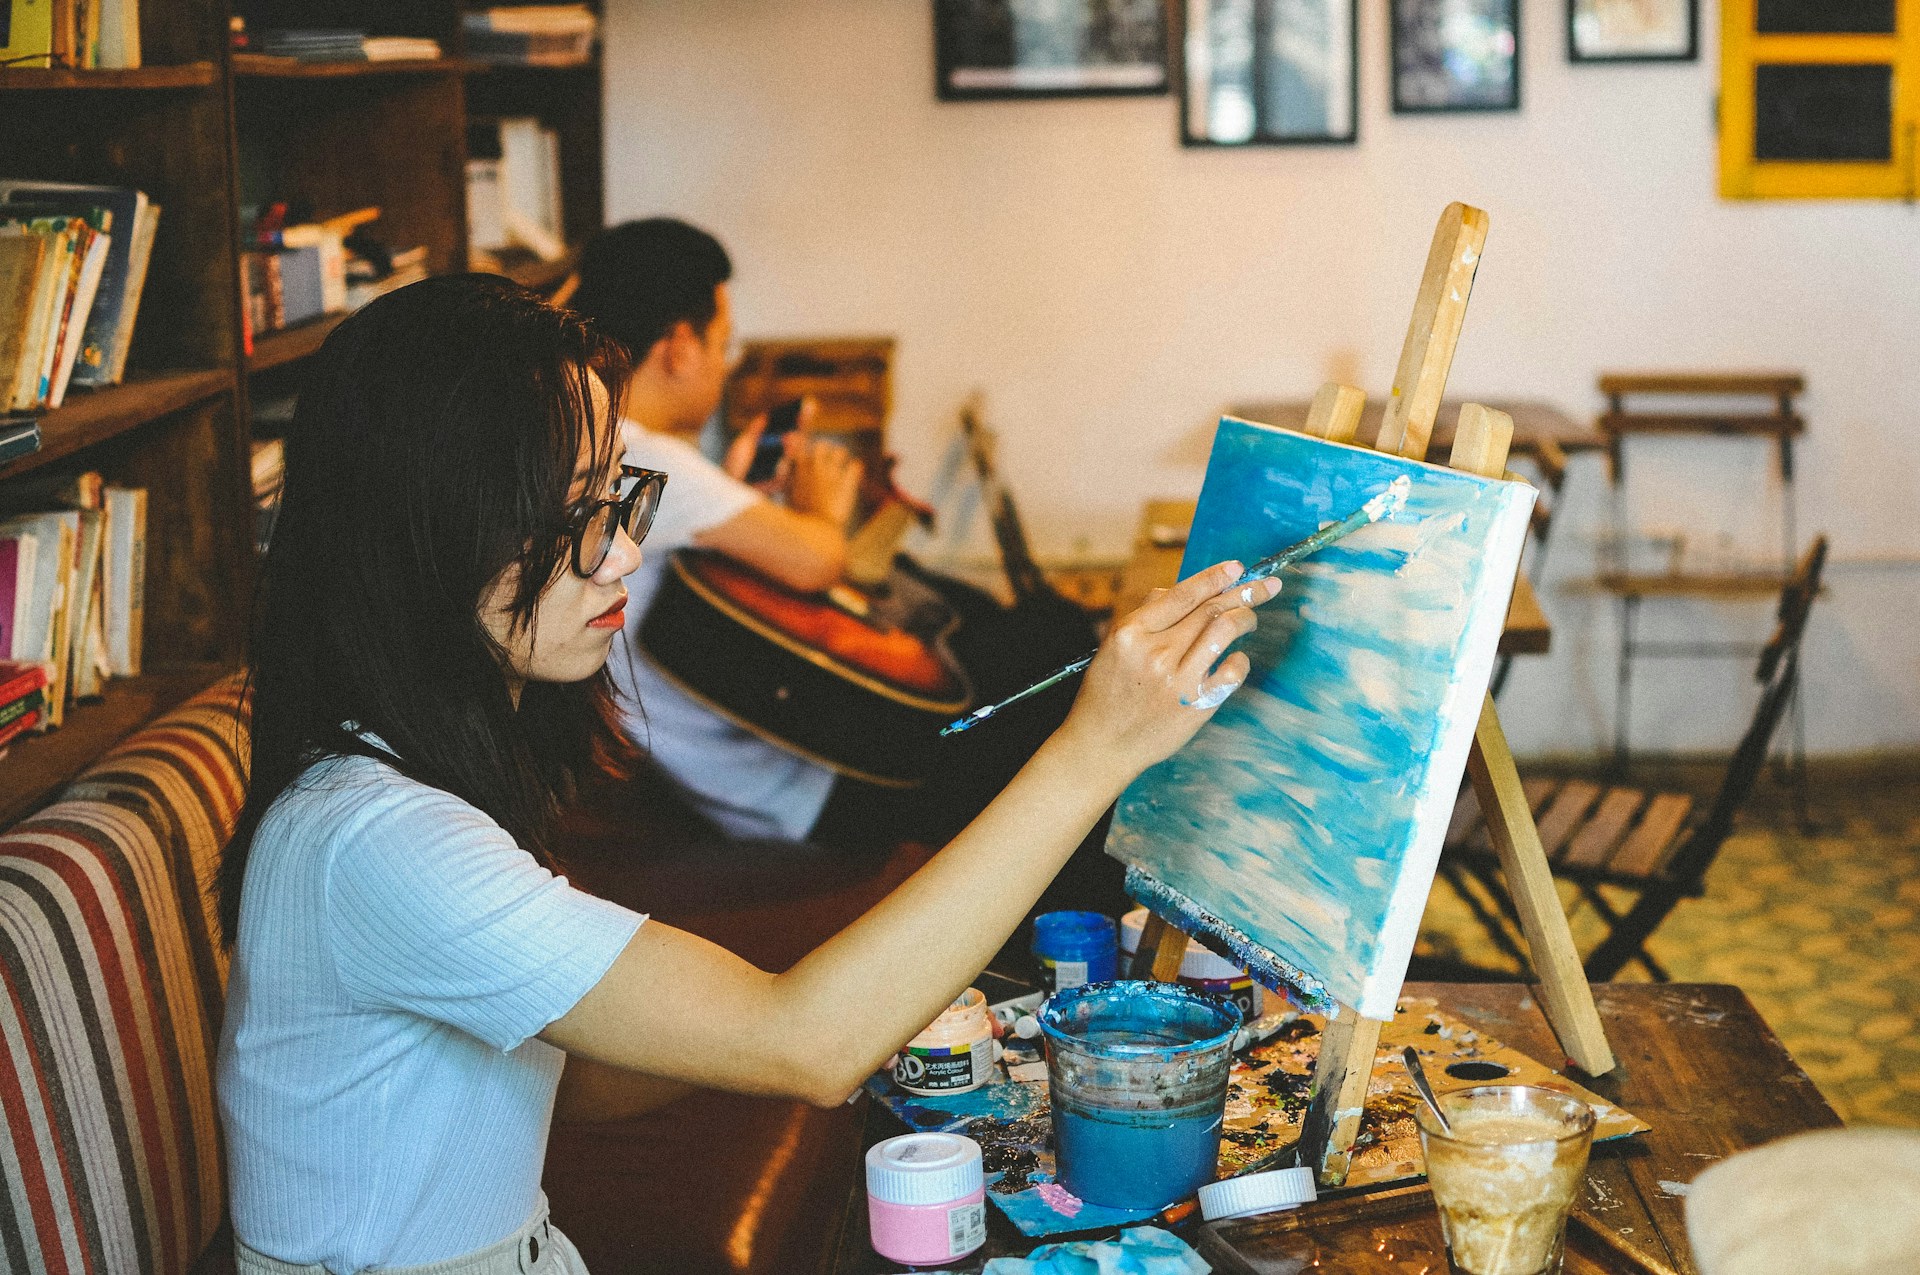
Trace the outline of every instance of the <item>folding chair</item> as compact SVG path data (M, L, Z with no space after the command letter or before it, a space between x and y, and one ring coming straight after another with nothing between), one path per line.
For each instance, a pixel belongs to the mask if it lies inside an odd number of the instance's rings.
M1763 689L1753 719L1735 749L1716 795L1702 812L1688 794L1604 785L1583 779L1527 779L1523 784L1556 877L1572 881L1610 929L1608 935L1583 961L1589 981L1606 981L1635 959L1659 982L1670 975L1645 948L1649 937L1681 900L1704 895L1706 874L1750 794L1797 681L1799 650L1828 549L1827 538L1819 535L1800 559L1780 595L1777 627L1762 649L1756 677ZM1495 857L1471 786L1458 799L1440 869L1502 952L1527 966L1509 893L1500 882ZM1622 911L1601 892L1602 885L1634 890L1635 900Z

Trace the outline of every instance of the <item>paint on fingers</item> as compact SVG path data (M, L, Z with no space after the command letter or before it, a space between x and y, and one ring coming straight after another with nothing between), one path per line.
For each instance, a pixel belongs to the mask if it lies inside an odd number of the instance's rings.
M1199 694L1192 697L1183 697L1182 704L1197 711L1209 711L1217 708L1227 700L1243 683L1244 677L1230 677L1209 689L1203 685Z

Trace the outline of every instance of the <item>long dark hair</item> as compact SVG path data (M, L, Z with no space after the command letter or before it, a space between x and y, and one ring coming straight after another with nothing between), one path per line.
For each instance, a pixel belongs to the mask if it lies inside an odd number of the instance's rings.
M616 395L625 378L625 355L574 317L500 277L467 275L430 279L377 299L336 328L310 363L286 444L283 499L261 575L251 656L252 762L248 795L216 880L222 929L229 944L236 936L246 861L262 818L280 794L317 760L340 754L367 754L483 810L543 862L560 804L589 764L620 755L607 674L576 684L527 683L515 710L498 647L478 619L482 599L505 570L519 567L512 622L530 627L540 595L566 561L568 496L580 454L588 446L602 470L618 447L617 402L604 418L594 413L591 380L597 372ZM344 727L349 721L378 736L393 752L380 753Z

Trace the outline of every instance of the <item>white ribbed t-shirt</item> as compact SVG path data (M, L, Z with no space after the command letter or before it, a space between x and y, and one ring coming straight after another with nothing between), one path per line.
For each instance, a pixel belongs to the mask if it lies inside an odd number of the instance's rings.
M573 1007L608 969L645 917L575 889L540 865L491 818L453 795L416 783L370 757L342 757L317 763L279 798L262 821L249 858L218 1064L218 1094L227 1138L232 1216L237 1236L257 1251L294 1263L318 1263L337 1273L439 1261L491 1245L523 1225L535 1208L562 1051L532 1037Z

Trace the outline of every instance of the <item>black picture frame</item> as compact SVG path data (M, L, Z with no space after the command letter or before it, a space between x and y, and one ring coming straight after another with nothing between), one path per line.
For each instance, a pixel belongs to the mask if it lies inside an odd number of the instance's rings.
M1392 0L1389 7L1390 45L1389 73L1394 114L1513 112L1520 109L1522 54L1519 0L1470 0L1492 24L1481 49L1447 45L1439 20L1450 12L1458 18L1457 6L1442 0ZM1476 62L1486 70L1504 65L1505 76L1464 77L1459 72L1462 62Z
M1683 48L1661 51L1657 45L1636 47L1629 42L1616 45L1614 51L1607 51L1603 36L1593 30L1604 17L1596 11L1620 4L1622 0L1566 0L1567 49L1569 61L1574 64L1599 65L1630 63L1681 63L1697 61L1699 56L1699 0L1657 0L1671 15L1678 16L1684 11L1685 43ZM1583 16L1593 20L1582 22Z
M1023 34L1034 51L1023 51L1014 0L933 0L936 94L940 101L1014 100L1077 97L1164 95L1170 91L1171 72L1168 51L1172 0L1066 0L1057 7L1067 12L1053 27L1037 27Z
M1354 145L1359 137L1359 0L1256 0L1239 7L1245 28L1222 29L1210 0L1182 0L1175 25L1176 70L1180 98L1179 129L1183 146L1202 148L1247 146ZM1313 83L1316 68L1289 65L1277 50L1275 26L1289 19L1324 20L1325 34L1319 45L1328 58L1320 68L1326 88L1316 96ZM1231 83L1215 82L1211 52L1226 42L1246 61L1231 68ZM1297 126L1318 111L1325 123L1319 129ZM1287 12L1303 3L1319 6L1316 13Z

